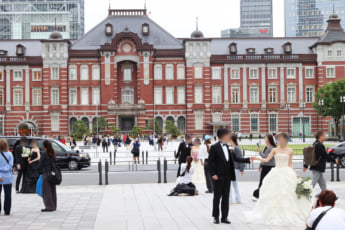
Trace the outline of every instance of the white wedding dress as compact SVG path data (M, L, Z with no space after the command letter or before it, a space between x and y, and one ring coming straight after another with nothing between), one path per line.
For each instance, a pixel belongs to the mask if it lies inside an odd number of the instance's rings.
M246 221L253 224L274 225L282 225L305 226L306 220L311 209L312 205L311 201L304 197L298 198L295 191L298 182L297 181L296 173L289 166L289 155L284 153L277 153L275 156L276 167L271 170L264 180L260 192L260 197L253 211L245 213Z

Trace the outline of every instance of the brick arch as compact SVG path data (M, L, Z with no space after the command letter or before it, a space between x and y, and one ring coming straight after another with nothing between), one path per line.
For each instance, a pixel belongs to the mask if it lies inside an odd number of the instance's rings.
M142 43L142 41L140 37L135 33L131 32L123 32L116 34L116 35L112 40L111 44L114 49L116 50L117 47L120 42L124 39L130 39L134 42L136 46L138 51L145 50L152 50L153 48L153 46L147 43Z

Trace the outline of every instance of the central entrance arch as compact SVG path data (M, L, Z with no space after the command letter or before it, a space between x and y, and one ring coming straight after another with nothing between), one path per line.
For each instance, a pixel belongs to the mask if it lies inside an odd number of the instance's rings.
M24 121L20 123L19 123L16 129L16 135L25 136L33 136L38 134L38 128L36 123L32 121Z

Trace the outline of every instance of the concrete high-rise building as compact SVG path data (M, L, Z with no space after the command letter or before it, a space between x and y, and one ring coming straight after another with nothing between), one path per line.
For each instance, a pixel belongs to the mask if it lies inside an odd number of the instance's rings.
M345 0L333 0L335 1L327 0L285 0L285 36L289 37L302 36L306 37L315 36L321 36L326 28L327 26L327 19L334 11L338 16L341 20L341 24L344 28L345 24Z
M70 39L76 39L84 34L84 0L0 0L0 39L47 39L52 31L58 31L62 34L63 38Z
M240 13L240 28L234 28L226 29L221 31L221 36L224 37L273 37L273 21L272 4L272 0L241 0Z

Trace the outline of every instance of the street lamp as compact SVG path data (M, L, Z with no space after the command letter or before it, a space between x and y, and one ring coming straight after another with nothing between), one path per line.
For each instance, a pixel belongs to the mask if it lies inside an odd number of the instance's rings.
M319 99L320 113L321 114L320 125L321 128L319 129L322 130L323 129L322 118L322 109L324 105L324 100L323 99Z
M343 139L344 141L344 110L345 96L340 96L340 101L342 104L342 116L343 114L342 119L342 129L341 134L342 132Z
M304 110L306 105L303 101L300 106L302 108L303 114L302 120L303 134L303 142L305 142L305 132L304 117Z
M290 118L289 114L290 108L290 104L287 104L286 106L288 113L288 135L290 138Z

